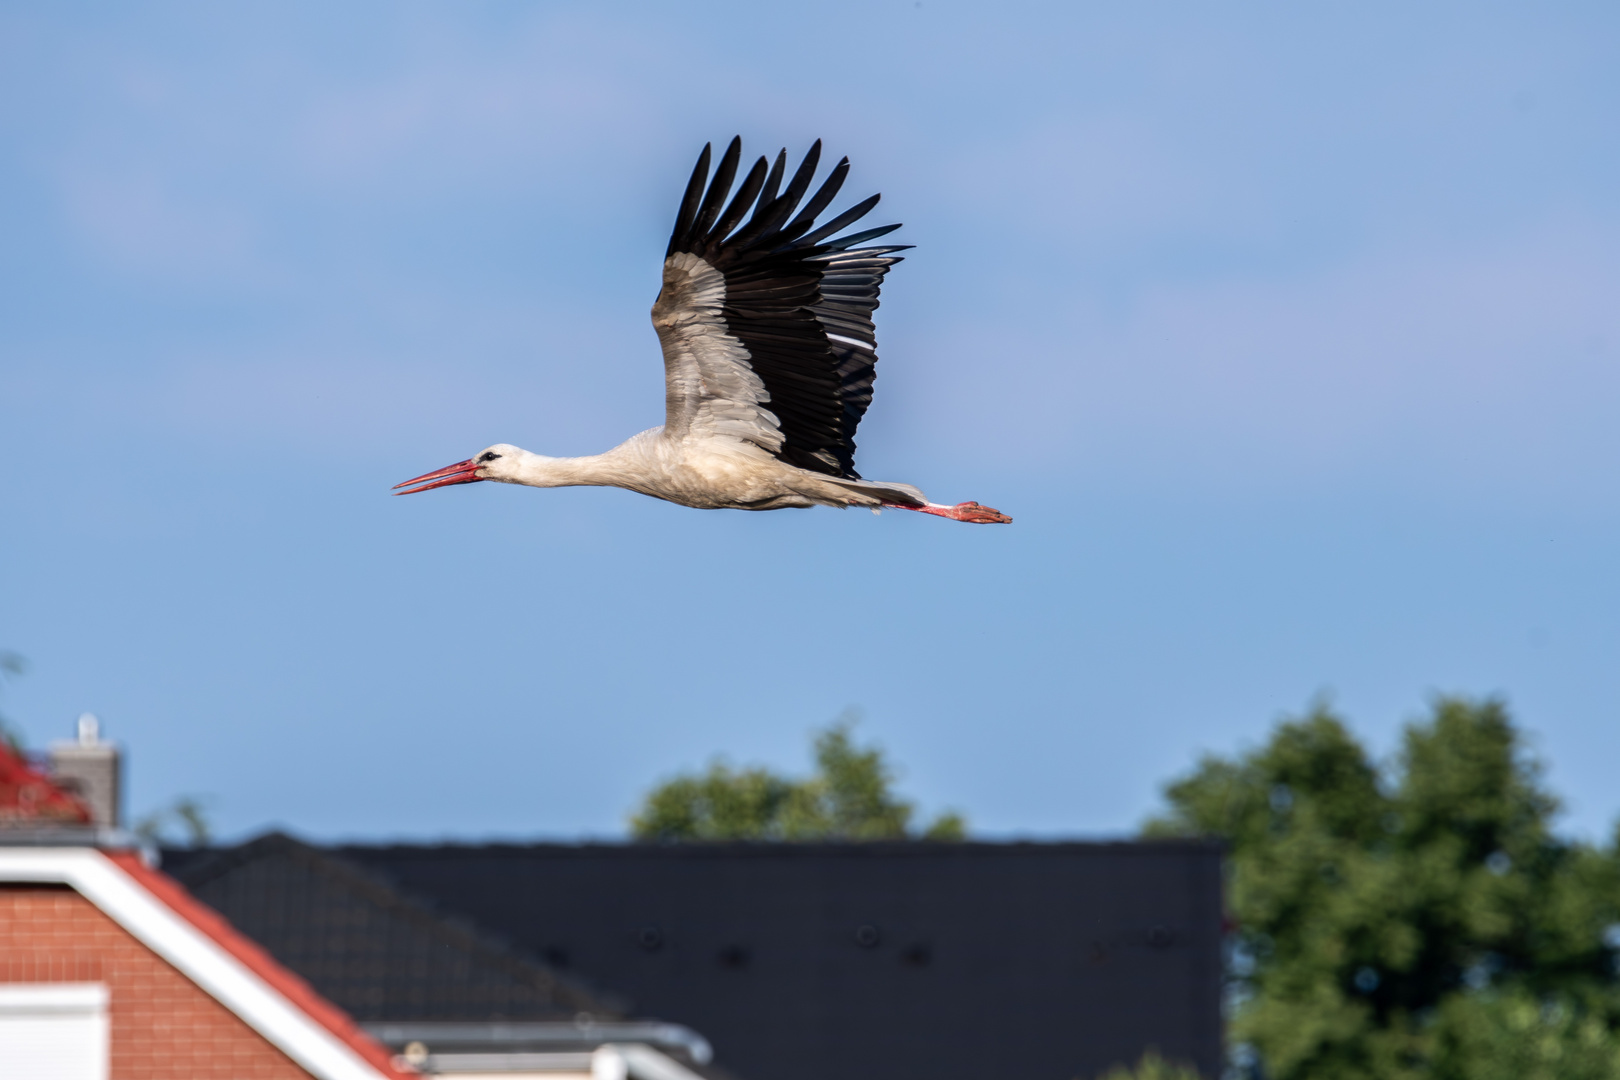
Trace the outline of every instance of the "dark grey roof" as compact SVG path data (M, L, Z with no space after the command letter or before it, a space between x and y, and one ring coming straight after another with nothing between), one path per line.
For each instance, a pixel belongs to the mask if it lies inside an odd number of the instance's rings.
M571 1020L583 1013L607 1019L619 1017L621 1002L590 991L484 933L452 913L440 913L401 894L360 866L281 834L270 834L236 848L211 851L172 851L164 853L163 868L327 998L361 1021Z
M1218 847L1200 842L1094 844L792 844L344 846L333 851L538 956L630 997L638 1013L685 1024L711 1040L719 1062L752 1080L857 1080L910 1076L941 1080L1012 1076L1061 1080L1090 1077L1151 1047L1217 1076L1221 1065L1221 884Z

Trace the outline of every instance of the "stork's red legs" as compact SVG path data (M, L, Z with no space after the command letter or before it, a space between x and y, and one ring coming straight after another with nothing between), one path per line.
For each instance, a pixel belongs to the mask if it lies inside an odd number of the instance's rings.
M885 507L910 510L970 523L1011 523L1013 519L999 511L971 501L951 506L932 504L918 506L884 503Z

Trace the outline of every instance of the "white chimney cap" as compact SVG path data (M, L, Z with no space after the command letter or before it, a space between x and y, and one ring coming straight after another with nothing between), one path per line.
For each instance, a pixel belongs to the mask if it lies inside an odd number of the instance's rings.
M82 746L91 747L99 744L99 719L94 713L86 712L80 715L77 722L78 743Z

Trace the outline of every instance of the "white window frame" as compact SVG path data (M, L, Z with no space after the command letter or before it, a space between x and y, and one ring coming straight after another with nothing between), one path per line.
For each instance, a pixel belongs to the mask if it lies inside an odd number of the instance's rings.
M62 1053L57 1057L54 1046L43 1039L27 1039L29 1049L51 1052L51 1059L41 1058L35 1066L60 1067L39 1075L52 1080L108 1080L110 1065L108 1008L109 988L101 983L0 983L0 1059L12 1058L6 1071L18 1064L13 1056L22 1046L6 1047L11 1038L31 1029L33 1035L43 1035L42 1029L56 1027Z

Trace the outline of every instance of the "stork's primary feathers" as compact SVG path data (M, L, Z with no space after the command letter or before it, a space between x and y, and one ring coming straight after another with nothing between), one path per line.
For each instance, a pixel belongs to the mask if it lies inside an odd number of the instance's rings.
M1010 523L1004 514L973 502L950 506L931 504L915 486L863 480L854 468L855 432L871 400L876 358L873 318L883 277L907 246L858 246L900 228L892 224L833 238L879 203L876 194L819 226L815 220L835 198L849 170L846 157L801 207L819 162L819 140L783 188L787 158L758 159L728 202L741 154L741 139L733 139L710 180L711 148L705 146L686 189L664 262L663 286L651 312L666 364L666 422L598 456L552 459L501 443L468 459L396 486L405 494L484 480L548 487L582 485L617 486L691 507L763 510L817 505L896 507L974 523Z

